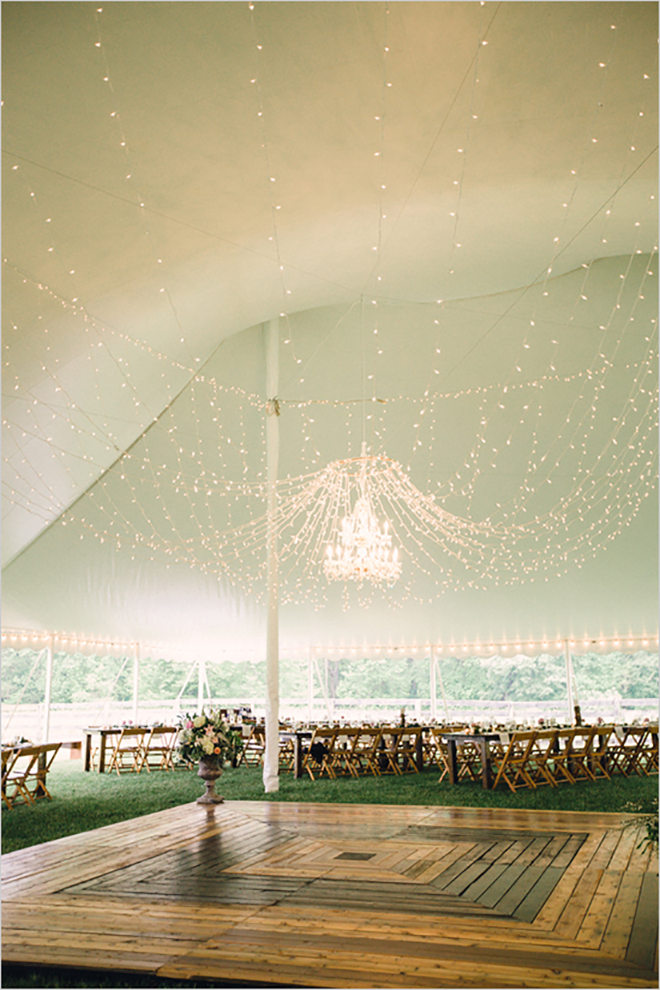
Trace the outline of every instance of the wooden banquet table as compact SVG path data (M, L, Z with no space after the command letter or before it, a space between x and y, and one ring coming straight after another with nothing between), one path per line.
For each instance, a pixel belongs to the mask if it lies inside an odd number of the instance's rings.
M98 736L99 741L98 752L98 761L97 772L101 774L105 772L107 743L109 737L118 737L121 732L121 727L107 727L88 727L83 730L85 737L85 741L83 770L88 771L92 770L92 740L93 736ZM177 726L158 726L159 732L166 733L173 733L177 731ZM149 730L145 728L144 731L146 735Z
M466 733L448 733L442 737L447 741L449 762L449 782L454 785L459 783L457 756L457 744L468 743L476 745L479 749L480 753L482 773L482 787L489 790L492 785L489 744L490 741L500 741L500 733L496 732L478 734Z
M279 732L279 736L280 742L294 741L294 757L293 776L298 779L302 778L303 756L302 745L303 739L309 740L313 737L313 730L287 730Z

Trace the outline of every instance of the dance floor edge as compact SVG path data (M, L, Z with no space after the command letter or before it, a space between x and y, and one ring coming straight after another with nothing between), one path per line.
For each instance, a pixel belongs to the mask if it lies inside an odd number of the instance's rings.
M638 849L642 828L621 829L625 817L611 814L406 806L310 804L235 801L208 808L193 803L2 856L4 963L148 973L168 978L317 987L657 987L658 878L656 854Z

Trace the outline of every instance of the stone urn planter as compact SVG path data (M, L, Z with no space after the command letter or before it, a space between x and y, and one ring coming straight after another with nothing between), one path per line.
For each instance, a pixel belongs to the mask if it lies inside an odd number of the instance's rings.
M198 775L205 783L206 790L203 795L196 799L196 803L207 805L222 803L225 799L215 792L215 785L216 781L222 774L223 770L222 765L215 760L200 758L199 763Z

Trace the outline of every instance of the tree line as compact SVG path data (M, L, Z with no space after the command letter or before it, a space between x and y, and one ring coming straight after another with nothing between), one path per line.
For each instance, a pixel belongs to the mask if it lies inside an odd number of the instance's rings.
M440 658L439 663L444 692L448 699L502 701L553 701L566 697L566 674L564 657L545 654L538 656ZM326 688L329 696L338 700L378 698L419 699L430 698L430 669L428 659L344 659L319 662L324 687L315 675L315 697L321 698ZM59 652L54 655L51 703L77 703L101 700L130 701L133 691L133 659ZM658 656L641 650L633 654L621 653L578 655L573 660L578 695L618 694L623 698L649 698L658 696ZM39 703L45 699L46 659L34 650L6 648L2 652L2 704ZM188 676L188 682L181 696L182 702L195 703L199 684L196 670L190 675L192 663L144 657L139 666L139 695L142 700L167 701L177 699ZM260 701L265 696L265 662L244 662L206 663L207 684L212 697ZM280 696L287 698L307 697L308 661L283 658L280 662ZM437 681L437 698L442 696L441 683Z

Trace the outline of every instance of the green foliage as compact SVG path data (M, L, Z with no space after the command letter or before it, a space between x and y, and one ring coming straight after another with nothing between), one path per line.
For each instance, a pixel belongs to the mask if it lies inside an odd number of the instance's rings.
M139 690L140 698L146 701L174 700L178 697L185 683L182 698L197 698L197 676L190 677L186 685L186 680L193 664L177 661L172 661L161 658L146 658L140 661L139 672Z
M642 650L634 654L614 653L605 655L591 654L576 657L573 662L578 689L584 694L592 691L617 692L624 698L650 698L657 697L659 688L658 667L658 657Z
M2 648L2 673L1 694L2 704L15 704L19 702L26 704L33 704L42 702L44 697L46 664L44 656L37 663L38 652L28 649L17 650L9 648Z
M449 699L502 701L555 701L566 697L565 657L547 654L536 657L442 657L439 662L446 694ZM329 696L341 699L390 698L429 698L430 692L428 657L415 658L379 659L344 658L327 662ZM52 702L59 703L94 701L109 696L112 701L128 701L132 697L133 659L57 652L54 657ZM587 654L574 657L574 670L580 696L618 694L623 698L649 698L658 696L658 656L643 651L631 654ZM2 703L7 704L43 702L45 686L45 659L34 650L3 649ZM265 697L265 662L245 662L207 663L207 676L212 698L241 698L246 704ZM146 658L140 661L140 697L146 701L173 700L179 696L192 664L158 658ZM308 661L283 658L280 663L280 696L304 698L307 693ZM182 697L188 699L197 698L197 675L190 677ZM315 693L320 696L320 686L316 684Z
M390 698L414 698L430 696L430 676L428 659L418 658L392 659L345 659L329 662L329 672L332 685L332 673L336 671L334 696L339 699Z
M644 848L649 845L657 851L659 839L658 833L659 827L658 804L658 796L645 795L627 803L624 809L638 815L643 815L642 822L646 831L646 837L640 842L639 847ZM637 820L633 820L630 824L633 825L637 824Z
M53 678L51 699L53 703L66 703L81 702L103 698L109 695L111 700L126 701L132 698L132 661L116 657L56 652L53 658ZM45 676L46 666L45 655L39 659L39 651L2 649L2 704L9 704L33 704L43 702L45 693Z
M254 663L245 661L220 664L207 663L206 670L211 696L215 698L236 698L248 703L264 698L266 687L266 670L265 661ZM293 660L283 657L280 661L280 696L285 697L305 697L307 692L307 661Z

